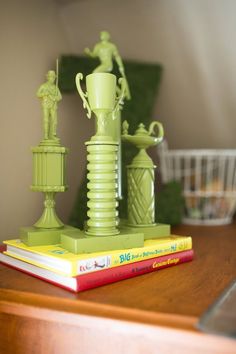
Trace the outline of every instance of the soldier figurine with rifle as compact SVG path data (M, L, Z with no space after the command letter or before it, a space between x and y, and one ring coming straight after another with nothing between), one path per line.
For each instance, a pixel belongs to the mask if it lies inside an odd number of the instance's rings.
M37 97L42 99L43 116L43 120L44 140L58 140L56 131L57 129L57 104L62 98L60 91L58 87L58 68L57 70L57 74L52 70L48 71L47 76L47 81L40 86L37 92ZM56 79L56 84L54 83Z

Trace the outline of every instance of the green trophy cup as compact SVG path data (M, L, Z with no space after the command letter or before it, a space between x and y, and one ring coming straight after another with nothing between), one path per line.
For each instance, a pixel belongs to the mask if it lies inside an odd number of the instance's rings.
M133 159L131 163L127 168L128 190L128 220L122 223L123 227L136 232L139 230L144 233L144 239L152 239L171 235L170 234L170 226L165 224L157 224L155 221L155 205L154 182L154 171L156 167L145 149L158 144L163 140L164 132L162 124L156 121L152 122L148 130L146 130L144 125L141 123L133 136L127 133L129 126L126 120L123 123L123 132L122 139L124 142L128 142L134 145L138 148L138 153ZM158 135L155 134L155 127L158 127Z
M83 78L83 74L78 73L76 77L76 85L80 96L83 102L84 108L86 108L88 112L87 113L88 118L91 118L92 111L94 113L96 120L96 133L91 139L91 141L103 142L114 141L111 135L106 134L107 129L106 129L111 115L113 121L115 120L121 104L122 105L126 90L127 87L124 78L120 78L118 82L121 86L119 95L117 97L116 92L117 88L116 83L116 76L112 74L108 73L97 73L91 74L86 77L86 83L87 91L85 94L82 90L80 83Z
M118 141L114 141L112 137L107 130L107 124L110 119L116 119L118 112L123 101L126 89L126 84L124 78L120 78L118 81L120 85L119 93L117 96L117 84L115 75L108 73L92 73L86 77L86 92L84 93L81 87L82 74L78 73L76 77L76 85L84 107L87 111L88 119L94 114L96 121L96 134L92 136L91 140L85 143L87 147L88 191L88 220L84 231L73 233L63 233L62 238L62 246L67 249L75 253L102 251L138 247L142 247L144 243L143 235L142 231L135 234L128 232L120 232L118 228L119 221L117 208L118 204L118 194L117 190L118 168L117 164L118 156Z
M118 227L118 213L116 209L117 205L117 160L118 142L114 141L112 137L106 134L106 130L107 122L111 117L115 119L116 115L125 93L124 79L120 78L119 82L121 85L120 95L116 97L116 78L113 74L105 73L101 73L91 74L86 77L87 94L84 94L79 83L83 76L79 73L76 77L76 84L80 95L83 101L85 106L88 110L88 116L91 116L91 110L94 114L96 119L96 134L92 137L90 141L86 143L88 155L88 187L89 191L88 195L89 201L88 205L89 209L88 215L89 217L86 233L89 235L115 235L119 233Z
M94 69L93 73L111 73L113 69L114 63L115 63L124 82L126 87L124 98L126 100L130 100L131 96L128 81L126 76L125 71L124 65L118 49L116 45L111 41L111 37L108 31L100 31L100 42L96 43L93 49L85 48L84 53L92 58L97 58L99 61L99 65ZM114 114L116 114L116 119L108 119L106 125L106 130L113 139L118 142L118 200L122 199L122 166L121 159L122 161L121 136L121 111L117 110Z

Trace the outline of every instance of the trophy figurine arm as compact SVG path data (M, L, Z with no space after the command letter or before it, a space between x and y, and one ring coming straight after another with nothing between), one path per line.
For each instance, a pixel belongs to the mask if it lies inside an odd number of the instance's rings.
M97 51L97 47L96 45L93 49L93 50L88 49L90 48L85 48L84 51L84 53L90 57L95 58L98 56Z
M86 110L87 108L87 116L90 120L91 116L91 110L88 102L86 98L87 97L87 93L84 93L82 90L80 82L83 78L83 74L82 73L78 73L76 76L76 86L79 94L83 102L83 106Z
M113 120L116 119L117 115L117 113L122 105L124 104L124 98L126 95L127 88L127 84L125 78L119 78L118 83L119 83L121 87L119 91L120 91L116 99L117 101L114 109L112 113L112 116Z
M114 48L113 55L118 66L119 70L120 73L125 80L126 82L126 91L125 96L129 101L131 98L131 96L128 83L125 72L123 62L116 47L114 45Z
M125 72L124 74L124 66L122 60L116 47L114 45L113 55L117 64L121 75L124 76Z
M36 96L39 98L41 98L47 94L47 89L46 91L45 86L46 85L42 84L37 91Z

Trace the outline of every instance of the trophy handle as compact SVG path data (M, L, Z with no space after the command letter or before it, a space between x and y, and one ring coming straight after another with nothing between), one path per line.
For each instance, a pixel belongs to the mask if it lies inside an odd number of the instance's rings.
M149 135L151 135L155 133L154 127L158 127L157 143L160 143L163 139L164 135L164 131L163 126L160 122L156 121L154 121L150 124L149 129Z
M121 105L123 105L123 100L125 96L127 88L127 86L125 78L119 78L118 83L119 83L121 87L119 89L119 94L116 98L117 101L114 109L112 113L112 116L113 120L116 119L117 115L117 113L119 110Z
M87 93L84 93L81 87L80 81L83 79L83 75L82 73L78 73L75 80L76 82L76 86L79 94L83 102L83 106L86 110L87 108L87 116L90 120L91 116L91 109L88 102L86 98L88 96Z

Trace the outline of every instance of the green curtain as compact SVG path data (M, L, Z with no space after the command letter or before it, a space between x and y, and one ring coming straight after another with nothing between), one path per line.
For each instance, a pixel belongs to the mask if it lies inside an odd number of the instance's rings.
M124 63L126 74L129 83L132 100L126 101L122 113L122 121L126 119L129 123L129 133L133 134L141 122L148 126L153 119L152 113L154 104L161 79L162 71L162 65L153 63L145 63L125 60ZM75 77L78 72L82 72L84 77L92 72L99 63L97 60L80 56L70 55L65 55L60 58L60 65L59 86L62 93L70 93L76 91L75 81ZM84 222L87 218L87 181L85 175L79 188L75 204L71 213L69 224L83 229ZM122 144L122 190L123 198L119 203L119 214L120 218L125 218L127 214L127 194L126 171L126 167L131 161L137 151L134 146ZM118 77L121 77L116 67L113 73Z

